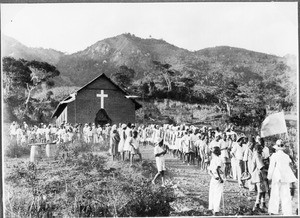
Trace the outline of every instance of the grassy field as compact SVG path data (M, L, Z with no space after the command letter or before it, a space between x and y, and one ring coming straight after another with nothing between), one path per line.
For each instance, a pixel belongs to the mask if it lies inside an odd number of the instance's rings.
M161 187L159 182L153 186L151 180L156 172L155 161L153 153L153 147L149 145L140 149L143 156L143 161L139 161L137 157L132 167L129 162L113 161L107 150L107 147L93 146L82 143L61 145L56 154L56 158L42 158L35 164L30 164L28 155L20 158L5 158L4 164L5 198L5 212L8 217L29 217L66 216L70 217L111 216L201 216L212 215L207 209L208 205L208 192L210 177L205 171L201 171L197 166L189 166L170 154L166 155L167 179L167 187ZM221 212L228 216L239 215L265 215L263 211L254 213L251 211L255 200L255 195L251 194L245 189L240 189L236 181L225 181L224 200L221 204ZM293 199L293 211L295 215L298 203L298 189Z
M169 203L175 199L173 189L169 186L164 188L151 186L151 178L156 169L147 161L137 163L134 167L130 167L128 162L124 163L112 162L106 148L102 147L93 147L83 143L73 143L75 144L61 145L56 154L56 158L46 158L44 157L34 164L29 163L29 157L15 158L5 158L4 165L4 171L5 191L4 195L6 217L49 217L53 216L82 217L125 216L169 216L171 208Z

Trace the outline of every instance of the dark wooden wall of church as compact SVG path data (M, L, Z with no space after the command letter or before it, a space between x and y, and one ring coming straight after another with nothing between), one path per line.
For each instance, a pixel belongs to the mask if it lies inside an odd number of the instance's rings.
M124 94L120 90L107 80L100 77L100 78L81 90L77 93L76 100L68 104L67 108L68 112L68 123L93 123L95 119L97 112L101 109L100 98L95 96L100 93L103 89L105 94L108 94L108 97L104 98L104 108L111 119L113 124L135 122L135 105L131 100L126 98Z

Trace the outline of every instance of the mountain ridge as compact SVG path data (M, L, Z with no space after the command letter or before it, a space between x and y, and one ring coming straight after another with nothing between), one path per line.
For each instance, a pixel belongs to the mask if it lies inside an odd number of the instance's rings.
M35 48L31 48L26 46L14 39L2 35L4 46L9 52L3 52L4 56L12 56L16 58L33 59L49 62L57 67L61 74L55 81L58 86L81 86L99 74L104 72L110 76L116 72L120 66L125 65L136 72L134 79L138 81L149 75L156 77L157 73L152 61L157 61L170 64L173 70L179 72L178 77L189 77L191 74L193 79L200 80L204 77L211 76L214 74L221 74L229 78L240 77L246 81L252 78L267 77L274 74L276 75L279 67L287 68L295 62L295 57L290 55L282 57L230 46L218 46L192 51L178 47L169 43L162 39L147 38L143 39L129 33L125 33L112 37L100 40L83 50L71 54L67 54L53 49Z
M11 37L2 34L1 36L2 40L2 56L11 56L15 58L21 58L29 60L33 60L49 62L51 64L55 64L59 61L58 60L64 53L51 48L45 49L47 48L37 47L29 47L23 44L17 40Z

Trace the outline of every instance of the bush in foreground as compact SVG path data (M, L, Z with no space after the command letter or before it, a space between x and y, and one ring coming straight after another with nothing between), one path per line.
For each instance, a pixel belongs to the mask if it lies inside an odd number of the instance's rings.
M115 216L168 216L171 210L169 203L175 200L173 189L169 187L157 188L152 186L150 180L140 176L130 175L114 168L105 168L106 157L95 155L79 144L61 146L61 151L56 160L44 160L37 165L22 163L14 166L10 173L6 176L5 180L10 186L5 202L7 217L22 215L22 217L64 216L73 217L92 217Z

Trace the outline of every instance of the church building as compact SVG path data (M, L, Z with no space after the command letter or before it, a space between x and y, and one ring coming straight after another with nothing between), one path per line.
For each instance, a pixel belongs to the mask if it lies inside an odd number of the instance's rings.
M80 123L82 124L87 123L93 123L103 125L108 123L112 124L125 123L135 123L135 110L136 110L142 107L137 101L129 96L127 92L122 89L103 73L87 84L60 102L52 116L52 118L56 118L56 124L59 125L64 121L71 124Z

